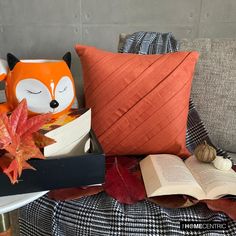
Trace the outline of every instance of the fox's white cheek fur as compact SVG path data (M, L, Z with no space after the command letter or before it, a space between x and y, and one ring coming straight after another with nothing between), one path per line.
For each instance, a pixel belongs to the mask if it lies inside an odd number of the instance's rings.
M58 83L56 87L55 94L55 99L59 104L55 111L56 113L60 112L64 110L70 105L73 100L75 95L74 93L73 84L71 80L68 76L63 76Z
M43 83L36 79L30 78L28 79L20 80L16 87L16 96L19 102L25 98L27 101L28 109L32 112L39 113L43 113L52 112L52 108L50 107L50 103L52 99L50 93L48 89Z

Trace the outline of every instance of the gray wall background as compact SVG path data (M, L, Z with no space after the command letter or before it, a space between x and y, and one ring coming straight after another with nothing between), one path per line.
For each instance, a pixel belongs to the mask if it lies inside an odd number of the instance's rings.
M12 52L20 58L59 58L63 56L66 51L70 50L73 54L73 60L72 69L76 83L79 98L82 98L82 82L79 74L81 71L79 65L79 61L74 51L74 45L77 43L93 45L107 50L116 51L119 33L124 32L146 31L173 32L177 38L207 38L236 37L236 0L0 0L0 57L4 59L7 52Z

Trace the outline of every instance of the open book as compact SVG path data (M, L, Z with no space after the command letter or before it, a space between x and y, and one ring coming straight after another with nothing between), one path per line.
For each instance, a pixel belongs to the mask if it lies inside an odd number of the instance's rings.
M147 194L148 197L160 196L165 195L182 194L191 196L199 200L206 199L217 199L226 195L236 195L236 172L232 169L228 171L222 171L215 168L212 163L204 163L199 161L193 156L189 157L185 162L177 156L168 154L159 154L157 155L150 155L143 159L140 163L141 170Z

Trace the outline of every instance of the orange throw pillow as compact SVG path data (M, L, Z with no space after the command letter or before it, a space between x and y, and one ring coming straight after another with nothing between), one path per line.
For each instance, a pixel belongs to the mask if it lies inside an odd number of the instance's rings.
M86 106L92 108L92 126L104 150L107 155L138 155L143 154L166 153L174 154L180 156L188 156L189 152L186 148L186 131L190 92L194 69L198 56L198 52L180 52L158 55L148 55L126 54L115 53L103 51L90 46L76 45L76 50L81 60L83 71L84 87Z

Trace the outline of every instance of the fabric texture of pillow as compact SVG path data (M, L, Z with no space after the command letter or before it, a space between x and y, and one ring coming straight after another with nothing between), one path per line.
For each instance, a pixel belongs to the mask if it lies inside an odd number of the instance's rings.
M81 60L83 72L85 98L86 106L92 108L92 126L104 150L107 155L137 155L159 153L168 153L180 156L188 156L189 152L186 148L186 131L189 100L194 68L198 58L198 52L180 52L158 55L148 55L126 54L108 52L88 46L76 45L76 50Z

